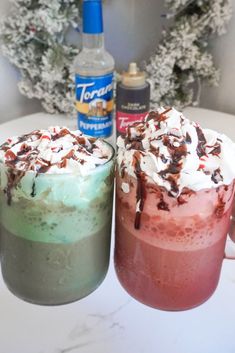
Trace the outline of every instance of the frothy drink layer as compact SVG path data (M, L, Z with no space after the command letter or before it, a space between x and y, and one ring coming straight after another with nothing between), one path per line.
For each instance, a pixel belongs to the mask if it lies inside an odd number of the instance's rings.
M136 216L136 194L137 182L135 178L127 176L122 178L117 174L116 217L115 266L118 277L125 289L138 300L148 305L165 310L184 310L198 305L210 297L217 286L224 254L224 250L234 192L233 182L228 186L221 186L217 188L205 189L195 192L182 195L185 202L179 205L176 199L147 183L145 191L147 195L141 217L140 227L136 229L134 221ZM127 182L131 181L130 192L125 194L120 187L123 181ZM168 205L168 210L157 208L162 196Z
M117 138L118 154L117 159L120 176L128 175L137 179L138 184L136 198L137 198L135 227L139 229L140 215L144 208L144 204L146 196L145 185L147 183L157 186L161 190L166 191L170 197L177 199L179 205L185 203L184 195L188 193L205 189L216 188L222 185L229 185L235 177L235 164L230 162L235 159L235 144L227 137L212 130L207 129L203 129L196 123L189 120L173 108L165 109L161 108L156 112L152 112L145 118L144 122L131 126L127 130L126 136ZM158 205L158 209L169 211L169 203L165 202L163 195ZM125 181L121 187L124 193L130 193L130 183Z
M1 188L4 192L8 203L11 207L7 208L3 207L2 223L12 233L31 240L55 243L71 242L84 237L87 233L97 232L103 226L110 214L106 200L112 189L112 178L110 172L112 163L111 159L113 151L109 145L101 140L89 139L82 135L80 131L71 131L64 127L52 127L47 130L37 130L23 136L10 138L0 147L1 175ZM94 213L94 217L89 217L87 209ZM66 234L63 229L67 229Z

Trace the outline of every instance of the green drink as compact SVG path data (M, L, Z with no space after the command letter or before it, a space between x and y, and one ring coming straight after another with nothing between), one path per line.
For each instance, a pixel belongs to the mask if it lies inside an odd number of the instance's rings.
M113 148L105 142L86 139L77 132L72 133L66 129L53 128L46 131L34 132L2 146L4 157L1 166L1 198L2 210L1 214L2 230L2 272L5 283L12 292L23 299L37 304L53 305L67 303L77 300L89 294L102 282L108 269L111 227L113 187ZM39 148L41 143L45 144L42 137L50 135L46 147Z

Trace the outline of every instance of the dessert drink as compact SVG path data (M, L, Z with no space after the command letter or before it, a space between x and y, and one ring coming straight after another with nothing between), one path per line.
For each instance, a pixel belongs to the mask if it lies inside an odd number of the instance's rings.
M5 283L12 292L23 299L37 304L53 305L71 302L86 296L91 292L102 282L108 269L111 226L113 186L113 147L101 140L89 139L83 136L80 131L71 131L66 128L54 127L47 130L38 130L26 135L9 139L0 149L1 169L1 199L2 209L1 213L2 231L1 258L2 272Z
M235 147L230 139L211 130L202 130L198 124L191 122L173 108L168 110L161 109L155 113L150 113L143 123L139 123L128 128L126 136L118 138L116 204L116 223L115 266L117 275L122 285L134 298L147 305L164 310L184 310L197 306L210 297L216 288L220 275L233 200L235 170L230 161L231 155L235 156Z

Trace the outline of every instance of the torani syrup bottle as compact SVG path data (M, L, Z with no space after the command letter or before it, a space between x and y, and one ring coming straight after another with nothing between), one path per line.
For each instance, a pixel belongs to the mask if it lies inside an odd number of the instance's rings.
M140 72L135 62L129 64L128 72L124 72L122 75L121 80L117 85L116 112L116 124L117 136L125 133L126 129L129 125L133 123L142 121L147 114L149 110L150 100L150 85L146 80L146 76L144 72Z
M104 47L103 21L102 14L102 0L83 0L83 42L82 49L76 58L74 64L74 69L76 73L76 105L78 113L78 128L86 135L94 137L101 137L105 138L112 135L113 127L113 82L114 60Z

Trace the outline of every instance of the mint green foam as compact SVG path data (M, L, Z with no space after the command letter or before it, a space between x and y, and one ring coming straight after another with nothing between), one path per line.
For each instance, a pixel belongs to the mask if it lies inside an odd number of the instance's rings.
M84 176L73 174L40 174L36 177L34 172L27 172L20 182L17 187L12 189L12 199L11 206L7 205L7 200L3 190L6 186L7 178L5 166L1 168L1 181L2 225L10 232L15 235L34 241L38 241L50 243L70 243L91 235L97 232L109 222L111 228L112 205L113 183L113 169L114 161L112 160L103 165L98 167L88 175ZM35 182L35 197L32 196L33 185Z

